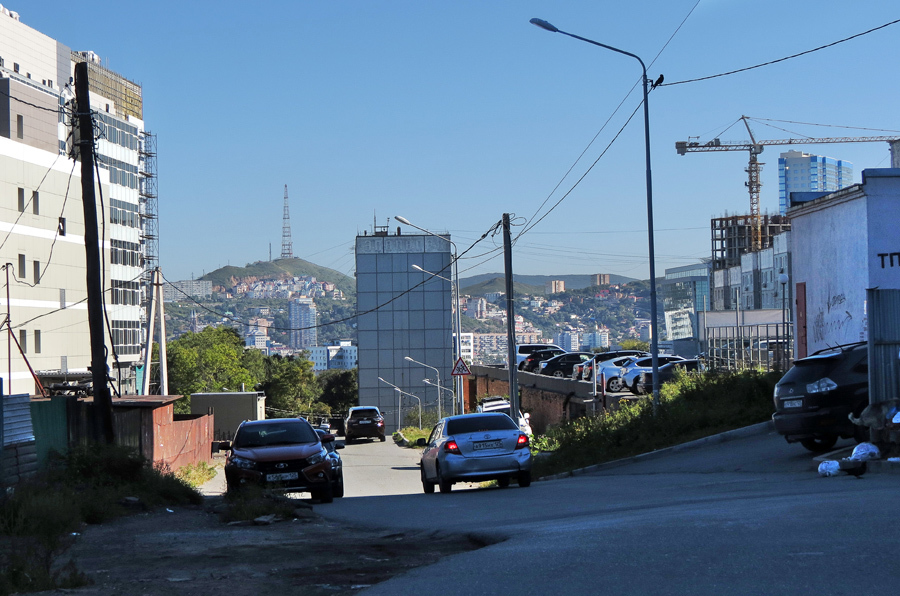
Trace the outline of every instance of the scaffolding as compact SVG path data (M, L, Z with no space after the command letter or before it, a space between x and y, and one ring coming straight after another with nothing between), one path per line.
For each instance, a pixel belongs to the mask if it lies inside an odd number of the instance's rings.
M157 137L149 131L141 131L139 139L139 208L141 231L141 243L143 259L143 271L141 279L142 301L141 323L144 337L142 343L145 347L152 344L152 339L148 335L150 331L149 324L150 301L153 294L153 276L159 265L157 189Z
M715 271L741 265L741 255L753 251L754 241L755 220L753 215L736 215L711 219L712 269ZM772 239L777 235L790 229L790 224L786 216L764 214L761 218L759 244L760 248L766 248L772 245Z
M88 64L88 71L89 91L113 101L116 107L117 113L120 117L129 116L143 120L142 111L142 90L141 86L102 66L99 57L92 52L71 51L71 58L73 63L80 63L84 62Z

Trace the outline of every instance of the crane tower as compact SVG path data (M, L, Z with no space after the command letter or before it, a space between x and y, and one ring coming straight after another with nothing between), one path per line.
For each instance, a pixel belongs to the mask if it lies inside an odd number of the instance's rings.
M900 136L885 136L781 139L756 141L747 121L748 117L740 116L750 136L751 141L724 142L717 138L704 144L694 141L680 141L675 143L677 153L681 155L691 152L736 151L749 151L749 164L745 170L748 175L747 187L750 197L750 216L753 222L752 248L755 252L761 249L762 229L762 222L759 209L760 175L763 163L758 161L758 155L762 153L765 146L826 143L869 142L877 141L888 142L891 148L892 167L900 167Z

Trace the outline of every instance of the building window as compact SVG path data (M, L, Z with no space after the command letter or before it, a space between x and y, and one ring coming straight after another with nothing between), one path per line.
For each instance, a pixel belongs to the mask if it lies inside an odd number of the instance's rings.
M37 354L41 353L41 330L34 330L34 352Z
M27 334L26 330L19 330L19 342L21 351L23 354L27 353Z
M20 67L21 66L17 63L14 63L14 69L13 69L15 73L19 73Z
M58 235L63 236L67 235L66 234L66 219L65 217L61 217L59 218L58 227Z
M38 215L39 213L39 192L35 190L32 194L32 204L33 214Z
M25 279L26 275L26 258L24 254L18 254L18 277L21 279Z
M25 192L24 188L18 188L18 210L21 214L25 209Z
M66 307L66 293L65 288L61 288L59 289L60 297L59 295L60 301L60 309L65 309Z
M24 117L21 115L17 115L16 119L17 123L17 139L24 139Z
M36 285L40 284L41 274L40 261L35 260L33 263L33 284Z

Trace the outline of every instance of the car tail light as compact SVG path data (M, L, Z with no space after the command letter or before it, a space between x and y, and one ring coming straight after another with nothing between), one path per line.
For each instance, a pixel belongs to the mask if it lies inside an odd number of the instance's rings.
M458 445L455 440L451 440L444 444L444 451L450 453L461 455Z
M379 420L376 422L376 426L384 426L384 422L383 420Z
M829 378L826 377L812 383L807 384L806 388L808 393L822 393L836 389L839 386Z
M516 449L524 448L529 446L529 440L528 436L524 434L520 434L517 440Z

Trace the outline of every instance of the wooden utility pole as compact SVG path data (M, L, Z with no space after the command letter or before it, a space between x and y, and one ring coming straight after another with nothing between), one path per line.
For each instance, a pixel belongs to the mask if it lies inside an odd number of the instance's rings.
M108 384L108 372L105 351L103 312L103 292L101 276L101 240L98 233L98 223L94 186L94 162L93 123L91 115L88 79L88 63L82 62L75 65L76 114L78 130L77 141L78 150L77 157L81 159L82 198L84 218L88 317L91 347L91 366L95 416L102 439L106 444L112 444L114 440L112 417L112 402Z

